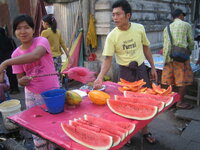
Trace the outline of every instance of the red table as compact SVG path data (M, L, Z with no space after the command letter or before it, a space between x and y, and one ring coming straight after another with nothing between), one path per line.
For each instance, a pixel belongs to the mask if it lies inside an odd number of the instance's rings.
M88 149L72 140L63 132L61 128L60 123L64 121L72 120L75 118L83 117L84 114L92 115L98 117L103 117L103 118L112 120L121 121L132 122L136 124L136 128L132 134L131 134L126 138L118 145L112 148L113 149L118 149L122 147L131 137L141 130L141 129L152 121L152 119L148 120L142 121L133 120L124 118L115 114L111 112L107 105L99 106L92 103L91 102L86 96L80 106L73 107L65 106L65 110L63 113L57 114L48 114L50 113L44 111L40 106L36 106L32 108L19 113L15 115L9 117L10 120L27 129L33 133L34 134L38 135L47 140L54 143L59 146L65 149L78 150L86 150ZM112 98L115 94L119 95L122 95L122 93L118 91L117 87L119 86L115 83L111 82L105 82L106 87L105 91L111 95ZM174 94L174 100L172 104L162 110L158 115L170 107L176 102L179 101L179 96L178 94Z

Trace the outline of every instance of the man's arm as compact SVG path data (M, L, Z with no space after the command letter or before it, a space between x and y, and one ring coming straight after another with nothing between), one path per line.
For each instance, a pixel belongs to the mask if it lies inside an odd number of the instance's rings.
M153 60L152 54L150 50L149 46L147 46L143 45L143 48L144 54L149 63L150 63L151 67L151 71L152 79L150 80L153 80L157 82L157 74Z
M188 48L191 50L195 49L194 48L194 40L192 32L192 29L190 25L188 28L187 36L188 42Z
M101 70L96 80L94 82L94 86L93 84L94 89L96 89L101 88L103 80L104 75L108 72L111 66L112 60L112 56L106 56L101 66Z

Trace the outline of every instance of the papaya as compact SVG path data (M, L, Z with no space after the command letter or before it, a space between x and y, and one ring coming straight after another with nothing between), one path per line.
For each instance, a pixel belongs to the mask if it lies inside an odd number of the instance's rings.
M66 94L66 100L67 104L72 105L79 105L82 101L82 100L81 96L77 93L73 91L67 91Z
M156 95L156 93L153 89L149 88L147 88L145 92L147 94L151 94Z
M130 82L125 80L121 78L120 77L120 82L117 83L122 86L126 86L129 87L127 86L135 87L142 86L146 84L146 81L145 83L143 79L133 82Z
M107 103L107 99L111 98L110 97L110 95L102 91L94 90L93 90L89 92L88 95L89 99L95 104L99 105L103 105Z
M165 89L163 89L159 86L161 85L157 85L154 83L152 83L152 87L155 92L159 94L163 94L165 91Z
M166 96L172 93L172 86L171 85L169 86L168 87L161 95Z

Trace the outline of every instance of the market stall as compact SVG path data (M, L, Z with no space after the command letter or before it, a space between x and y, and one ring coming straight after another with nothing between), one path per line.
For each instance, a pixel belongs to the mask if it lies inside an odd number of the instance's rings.
M65 134L60 126L61 122L66 122L75 118L83 117L84 114L90 115L92 116L99 117L114 121L130 122L135 123L136 127L134 131L116 146L110 149L118 149L122 147L128 140L137 133L145 126L150 123L154 119L144 120L142 121L129 119L122 117L114 113L109 109L107 105L96 105L91 102L86 95L82 102L79 106L70 106L66 105L64 112L57 114L51 114L45 111L43 106L37 106L17 114L9 117L9 119L13 122L35 134L59 146L64 149L83 150L87 148L77 143L72 140ZM115 95L123 95L118 89L118 84L111 82L104 82L106 87L105 92L109 94L112 98ZM154 118L158 115L166 110L179 100L179 95L175 93L173 96L174 98L173 102L157 114Z

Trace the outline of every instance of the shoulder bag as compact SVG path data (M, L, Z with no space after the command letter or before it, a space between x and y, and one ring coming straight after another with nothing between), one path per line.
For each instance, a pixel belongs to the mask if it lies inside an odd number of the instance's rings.
M167 26L168 34L170 39L171 45L171 51L170 49L169 54L170 58L171 58L175 61L181 62L185 62L186 61L190 58L191 52L189 49L185 48L183 48L173 45L172 36L171 34L169 25Z

